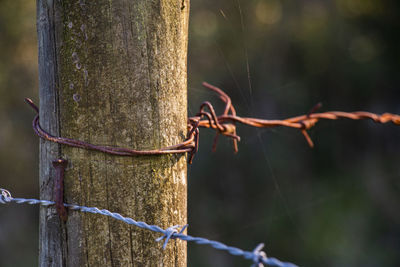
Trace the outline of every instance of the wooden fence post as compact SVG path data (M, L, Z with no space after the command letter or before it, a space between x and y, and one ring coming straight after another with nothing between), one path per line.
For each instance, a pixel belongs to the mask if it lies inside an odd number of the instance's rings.
M37 0L37 20L39 52L40 122L43 129L56 136L69 137L100 145L108 145L138 149L154 149L178 143L185 139L187 128L187 103L186 70L189 1L151 0L126 1L120 0L70 0ZM64 202L108 209L129 217L165 228L178 224L185 225L187 218L186 156L180 155L121 157L62 145L40 140L40 195L42 199L54 199L53 184L55 173L52 163L53 159L62 158L69 160L65 178ZM161 248L163 244L154 242L160 235L133 227L108 217L69 211L67 223L60 220L54 208L40 208L40 249L39 266L186 266L186 242L171 240L164 252Z

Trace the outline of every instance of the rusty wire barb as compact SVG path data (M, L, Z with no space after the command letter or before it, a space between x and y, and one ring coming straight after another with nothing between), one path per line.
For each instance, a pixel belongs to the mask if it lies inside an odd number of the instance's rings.
M380 115L363 111L350 112L334 111L319 113L315 111L321 107L320 103L314 106L307 114L282 120L269 120L247 117L241 117L236 115L236 111L229 96L219 88L205 82L203 82L203 86L217 93L220 99L226 104L222 115L217 116L215 111L211 103L207 101L201 104L199 112L193 117L189 117L188 122L188 131L186 139L181 143L175 145L153 150L138 150L108 146L103 146L91 144L83 141L69 138L53 136L42 129L39 123L39 109L29 97L24 99L37 113L33 120L32 125L34 131L39 137L52 142L85 149L98 151L114 155L125 156L156 155L169 154L188 153L188 161L190 165L194 157L198 150L199 138L199 128L213 128L216 132L212 148L214 152L220 135L227 136L233 140L233 150L238 153L238 142L241 137L237 135L236 128L236 124L239 123L260 128L270 128L282 126L299 129L306 139L310 147L315 146L307 132L311 128L320 120L335 120L343 118L355 120L369 119L377 123L386 123L391 122L400 126L400 116L395 114L385 113Z
M235 123L239 123L260 128L270 128L282 126L299 129L306 139L310 147L315 146L307 132L311 128L321 119L331 120L335 120L343 118L355 120L369 119L377 123L386 123L391 122L397 125L400 125L400 116L395 114L387 113L380 115L363 111L350 112L334 111L319 113L314 112L322 106L320 102L312 108L307 114L282 120L269 120L254 118L237 116L231 100L228 95L218 88L203 81L203 86L212 90L218 93L221 100L226 103L223 115L216 116L213 108L209 102L205 102L201 105L201 109L197 116L189 118L190 123L197 122L199 127L214 128L217 132L213 147L215 150L218 133L233 138L234 151L237 152L237 141L240 141L240 137L236 133L236 128ZM209 108L209 113L202 111L205 106ZM207 117L205 119L201 120L201 116Z

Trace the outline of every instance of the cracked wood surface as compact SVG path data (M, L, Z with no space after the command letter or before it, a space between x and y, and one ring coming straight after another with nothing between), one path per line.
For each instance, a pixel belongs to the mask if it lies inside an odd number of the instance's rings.
M153 149L180 143L186 135L187 114L186 81L187 32L189 8L189 1L148 0L132 1L117 0L75 1L37 0L37 17L39 52L40 123L45 130L54 135L79 139L96 144L129 147L136 149ZM53 182L55 171L51 165L52 160L63 156L69 163L65 173L65 202L108 209L126 216L165 228L176 224L185 225L187 220L186 201L186 158L182 155L147 156L137 157L120 157L61 145L40 140L40 198L53 200ZM136 228L102 216L69 211L66 225L59 219L54 208L40 208L40 245L39 266L186 266L186 242L171 240L164 252L161 248L162 243L156 243L157 234Z

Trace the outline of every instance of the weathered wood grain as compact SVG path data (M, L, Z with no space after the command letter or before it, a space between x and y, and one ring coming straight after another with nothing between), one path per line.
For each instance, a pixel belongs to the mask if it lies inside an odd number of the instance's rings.
M44 129L54 135L74 138L101 145L109 145L139 149L153 149L178 143L185 138L187 118L186 75L187 34L189 7L188 1L151 0L130 1L124 0L69 1L49 0L37 0L37 17L39 53L40 123ZM54 171L50 161L59 157L67 159L69 163L65 175L65 202L108 209L130 217L163 227L186 224L186 161L184 155L174 155L135 157L120 157L59 145L45 141L40 142L40 190L42 199L53 199L53 185ZM66 225L61 221L53 208L42 208L40 215L40 249L39 266L186 266L186 244L181 241L171 241L164 252L161 244L154 241L159 235L129 226L110 218L70 211Z

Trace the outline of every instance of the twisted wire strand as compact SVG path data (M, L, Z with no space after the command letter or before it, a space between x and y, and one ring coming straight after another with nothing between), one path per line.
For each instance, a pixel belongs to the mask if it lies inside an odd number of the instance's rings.
M132 149L109 146L103 146L91 144L83 141L69 138L59 137L54 136L48 133L42 129L39 123L39 111L38 107L34 104L32 100L26 97L25 100L37 113L33 120L32 125L35 134L44 139L53 142L70 146L92 150L96 150L102 152L115 155L124 156L150 155L173 154L191 152L194 147L194 134L190 135L188 139L181 143L176 145L165 147L160 149L150 150L136 150Z
M201 104L199 112L193 117L189 117L187 126L188 132L186 140L178 144L158 149L150 150L138 150L108 146L103 146L91 144L83 141L69 138L53 136L42 129L39 123L39 109L29 97L24 100L35 110L37 114L33 120L32 126L36 135L46 140L57 143L80 148L99 151L110 154L122 156L157 155L187 153L189 154L188 160L190 165L198 150L199 132L199 127L215 129L216 133L213 145L213 151L215 151L219 135L223 135L232 139L234 152L238 152L238 142L241 140L236 131L236 123L240 123L246 125L259 128L287 127L299 129L306 139L310 147L314 146L313 142L307 132L311 128L320 120L335 120L344 118L354 120L361 120L368 119L378 123L384 124L390 122L400 126L400 116L395 114L385 113L380 115L363 111L350 112L334 111L319 113L314 112L322 106L318 103L308 114L280 120L270 120L247 117L241 117L236 115L236 111L229 96L219 88L204 82L203 86L217 93L219 97L225 104L224 113L218 117L211 103L206 101ZM206 107L210 112L205 111Z
M223 129L217 128L217 134L220 133L226 136L233 138L234 151L237 152L237 143L240 139L236 132L236 127L235 123L239 123L250 126L260 128L286 127L299 129L306 139L310 147L314 146L313 142L307 132L311 128L320 120L335 120L339 119L364 120L368 119L378 123L384 124L390 122L396 125L400 125L400 115L389 113L384 113L380 115L369 112L361 111L350 112L334 111L329 111L321 113L316 113L315 111L322 107L321 102L314 106L308 114L280 120L270 120L248 117L243 117L237 116L230 97L220 89L205 82L202 85L218 93L221 100L226 104L223 114L216 117L215 121L211 124L210 119L205 120L198 117L199 123L199 127L210 128L216 129L213 125L222 125ZM213 147L216 147L216 139L215 139ZM211 114L214 110L210 108Z
M122 216L121 214L104 209L100 209L96 207L89 207L71 204L64 204L64 206L72 210L83 212L108 216L127 224L136 226L140 228L163 234L163 235L155 240L158 242L164 240L163 249L165 249L168 242L172 239L180 239L189 242L193 242L202 245L208 245L218 250L225 251L235 256L240 256L246 259L253 261L253 266L263 266L264 263L269 266L284 267L296 267L297 265L290 263L281 261L275 258L267 257L266 253L262 251L264 244L260 244L252 251L245 251L239 248L229 246L220 242L207 239L183 234L188 225L182 226L177 225L164 229L156 225L150 225L141 221L136 221L131 218ZM0 203L4 204L12 202L19 204L41 205L46 207L55 205L55 201L19 198L13 198L8 190L0 188ZM177 230L181 227L180 231Z

